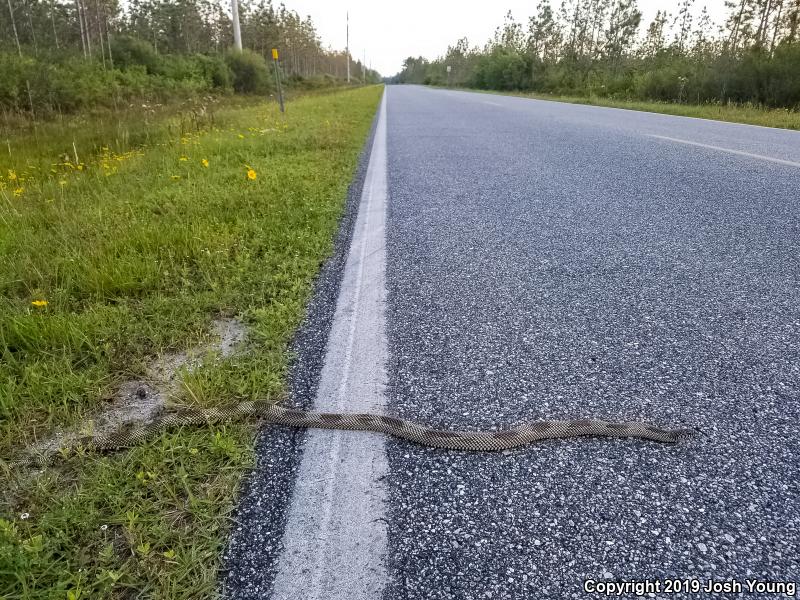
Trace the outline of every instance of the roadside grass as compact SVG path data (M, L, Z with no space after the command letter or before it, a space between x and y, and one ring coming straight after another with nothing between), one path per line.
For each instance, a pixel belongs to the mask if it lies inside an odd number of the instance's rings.
M115 109L97 107L77 114L63 115L59 114L44 120L32 120L26 116L4 111L0 113L0 167L15 166L22 169L30 165L50 167L53 159L65 155L74 164L99 153L104 146L117 154L146 145L150 146L170 141L184 134L224 125L225 114L231 109L255 107L264 103L264 99L256 96L231 94L227 95L205 95L179 101L151 102L145 101L122 105ZM289 87L283 91L286 101L339 93L345 90L344 86L301 90ZM0 177L6 174L4 169Z
M235 108L254 107L264 102L259 97L241 95L217 96L208 95L184 100L167 102L143 102L126 104L115 110L99 107L72 115L55 115L51 118L42 120L7 112L0 113L0 166L24 170L28 166L47 167L62 155L66 155L73 164L99 153L102 147L108 147L111 152L120 153L143 146L167 142L185 133L213 127L226 111ZM79 161L74 160L76 151ZM0 175L6 176L5 168Z
M145 122L137 113L126 122L100 126L50 123L37 132L9 137L10 152L0 154L0 455L5 458L59 428L77 426L99 410L122 382L144 375L150 361L163 352L187 349L209 340L214 317L236 316L248 323L247 351L210 361L184 377L174 401L206 406L264 397L278 398L284 390L289 341L302 316L317 269L328 255L349 184L383 88L376 86L296 99L282 116L271 102L242 107L221 104L181 127L181 118L162 113ZM162 598L210 598L216 594L218 562L240 476L252 462L253 424L239 423L175 431L128 451L105 455L77 453L42 471L0 469L0 597L9 599Z
M589 105L674 115L777 128L800 130L800 111L795 110L766 108L754 105L722 104L688 104L610 99L596 96L584 97L512 92L458 88L464 91L513 96L568 103Z

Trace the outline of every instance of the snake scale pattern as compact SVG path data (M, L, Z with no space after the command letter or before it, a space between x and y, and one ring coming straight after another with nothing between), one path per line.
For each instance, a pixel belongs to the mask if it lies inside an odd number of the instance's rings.
M88 451L107 451L130 447L144 442L171 428L204 425L249 418L259 418L270 424L289 427L371 431L386 434L426 446L451 450L493 452L513 449L543 440L584 436L627 437L665 443L675 443L692 435L694 431L685 429L671 430L652 426L642 422L610 422L599 420L544 420L524 423L508 429L495 431L456 431L435 429L403 419L373 414L329 413L296 410L283 407L269 401L246 401L231 406L206 409L184 408L177 407L147 423L141 423L104 435L84 437L73 445ZM53 462L63 452L57 448L47 452L27 453L10 462L11 467L32 466L43 467Z

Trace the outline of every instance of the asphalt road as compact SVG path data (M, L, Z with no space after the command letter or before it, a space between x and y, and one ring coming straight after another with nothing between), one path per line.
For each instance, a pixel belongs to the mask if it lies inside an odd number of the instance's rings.
M643 420L667 427L695 427L700 433L693 441L672 447L632 440L563 439L500 455L442 452L388 439L385 516L388 531L384 598L585 598L584 580L702 579L745 579L800 582L800 133L637 112L406 86L387 88L386 334L385 404L389 413L447 428L494 428L529 419L601 418L611 420ZM303 448L303 434L270 431L261 436L259 468L246 485L226 560L228 597L269 597ZM331 302L357 203L352 197L333 266L329 263L310 314L311 330L328 331L330 323L316 316ZM309 405L316 362L302 353L294 374L297 404ZM300 344L318 358L322 342L306 343L301 331ZM781 597L764 591L744 595L749 598ZM650 597L720 597L658 593Z

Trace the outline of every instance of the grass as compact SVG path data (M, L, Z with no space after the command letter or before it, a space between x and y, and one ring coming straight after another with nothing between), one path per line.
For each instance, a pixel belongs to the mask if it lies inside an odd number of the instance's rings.
M505 95L569 103L590 105L707 119L785 129L800 130L800 111L785 109L771 109L754 105L724 104L685 104L681 103L623 100L594 96L589 97L567 96L514 92L509 92L463 89L467 91Z
M0 456L6 456L57 428L76 425L94 413L123 381L143 374L150 359L163 352L189 348L209 338L213 318L233 314L246 321L250 332L247 353L209 362L185 378L176 401L204 406L282 394L290 339L300 321L318 268L330 250L347 189L379 100L380 86L296 99L282 116L272 103L230 106L223 103L182 114L144 109L96 124L83 118L10 132L0 165ZM108 455L76 454L41 472L0 471L0 597L5 599L158 598L213 598L219 560L239 479L252 462L253 424L241 423L218 427L175 431L128 451Z

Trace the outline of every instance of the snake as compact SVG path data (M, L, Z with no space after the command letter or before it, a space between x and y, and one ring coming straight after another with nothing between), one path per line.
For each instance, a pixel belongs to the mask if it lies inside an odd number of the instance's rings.
M613 422L595 419L545 420L525 422L509 428L489 431L460 431L434 428L401 418L368 413L331 413L287 408L269 400L255 400L211 408L175 407L148 422L129 424L107 434L88 436L75 440L68 448L26 453L8 462L13 467L46 467L57 458L77 449L100 452L119 450L140 444L170 429L187 426L200 426L251 418L258 418L269 424L285 427L364 431L381 433L421 445L446 450L482 452L496 452L510 450L545 440L586 436L629 438L672 444L692 436L695 432L690 429L664 429L641 421Z

